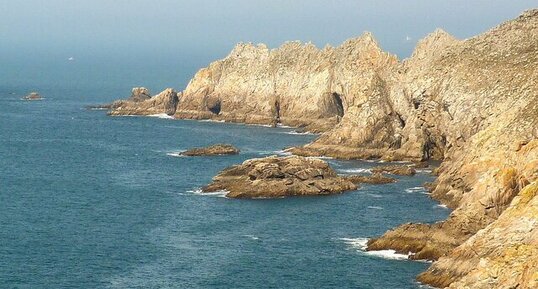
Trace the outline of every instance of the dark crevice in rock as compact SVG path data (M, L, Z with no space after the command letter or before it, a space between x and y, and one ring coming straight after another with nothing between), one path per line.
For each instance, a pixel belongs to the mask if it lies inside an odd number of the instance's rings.
M333 98L336 106L336 113L339 117L343 117L344 115L344 109L343 102L341 96L337 93L332 93Z

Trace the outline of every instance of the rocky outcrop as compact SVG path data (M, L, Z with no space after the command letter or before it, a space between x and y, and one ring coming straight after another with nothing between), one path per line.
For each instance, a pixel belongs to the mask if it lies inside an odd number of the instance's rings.
M35 92L31 92L31 93L21 98L24 100L31 100L29 101L36 100L42 100L43 98L39 93Z
M384 174L378 173L374 173L370 175L354 175L344 176L344 178L356 184L383 184L392 183L396 182L396 179L389 177L382 175Z
M131 96L127 99L128 101L139 102L147 100L151 98L151 95L148 89L144 87L136 87L132 89L132 91Z
M225 155L232 155L239 154L240 150L233 146L228 144L216 144L207 147L201 148L194 148L180 153L180 155L189 156L204 156Z
M133 88L132 94L129 99L117 101L111 104L110 107L109 115L148 115L161 114L174 115L179 101L179 97L177 92L170 88L167 89L155 96L149 98L149 91L144 88Z
M338 47L327 47L321 50L310 44L302 44L298 42L289 42L276 49L269 49L264 45L238 44L225 59L214 62L210 66L199 71L191 81L184 92L176 117L200 119L216 119L237 122L268 124L280 123L293 126L308 126L310 131L325 131L333 127L345 113L347 102L352 101L354 93L362 85L363 79L397 66L397 57L382 51L369 32L360 37L348 41Z
M395 175L408 176L412 176L416 174L416 170L412 167L405 165L387 165L383 166L377 166L373 168L372 167L372 172L375 173L387 173Z
M335 194L350 190L354 190L358 187L351 182L337 175L326 162L318 159L309 159L297 156L283 157L272 156L264 158L248 160L239 165L233 166L223 171L213 178L212 183L202 189L206 192L223 190L228 191L226 196L232 198L274 198L292 196L324 195Z

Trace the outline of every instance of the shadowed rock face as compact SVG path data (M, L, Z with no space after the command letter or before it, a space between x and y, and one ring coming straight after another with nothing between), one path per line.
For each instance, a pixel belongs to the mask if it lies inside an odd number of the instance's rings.
M356 189L358 187L344 178L340 177L331 169L327 163L321 160L294 156L288 157L272 157L248 160L242 164L234 166L224 170L215 177L213 179L212 183L202 189L206 192L224 190L228 191L227 197L234 198L274 198L290 196L323 195L335 194L350 190Z
M234 155L240 153L239 149L238 149L231 145L227 144L216 144L207 147L201 148L197 148L191 149L181 153L181 155L190 156L201 156L222 155Z

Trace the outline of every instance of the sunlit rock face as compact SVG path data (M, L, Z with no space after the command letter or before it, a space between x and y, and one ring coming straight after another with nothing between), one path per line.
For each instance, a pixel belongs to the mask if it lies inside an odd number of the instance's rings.
M309 131L325 132L312 144L289 150L296 154L308 156L326 155L341 158L382 158L388 160L444 160L438 171L438 178L432 189L431 195L454 210L446 221L435 224L405 224L369 242L370 249L392 249L413 253L413 258L438 260L418 280L437 286L484 288L535 287L536 283L538 241L535 184L538 173L538 10L531 10L474 38L458 40L441 30L437 30L419 42L412 56L400 63L395 56L381 50L369 32L340 46L319 49L312 45L291 42L272 50L263 45L238 44L226 58L211 64L197 73L184 91L177 96L153 98L139 102L120 103L110 114L149 114L165 112L178 118L211 119L260 124L303 126Z

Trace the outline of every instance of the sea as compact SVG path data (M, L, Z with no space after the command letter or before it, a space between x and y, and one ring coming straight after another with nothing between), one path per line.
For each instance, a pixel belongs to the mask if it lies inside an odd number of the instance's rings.
M405 222L433 223L445 219L450 212L429 197L422 183L434 180L430 170L421 170L413 177L397 177L398 183L382 185L363 185L355 191L329 196L245 200L227 199L223 192L202 193L200 188L208 183L220 170L252 158L286 154L282 149L307 143L319 136L298 133L295 128L282 127L276 128L239 124L171 119L163 115L151 117L110 117L103 111L88 110L85 106L105 103L129 96L132 86L147 86L154 94L170 86L182 90L201 64L179 58L174 62L97 62L52 57L38 62L5 60L0 68L0 288L424 288L414 279L430 263L408 260L407 256L390 251L365 252L367 240ZM242 151L235 156L181 157L178 153L184 150L216 143L231 143ZM343 161L326 158L327 162L340 174L363 174L381 163L374 161ZM21 97L35 90L45 98L40 101L22 101Z

